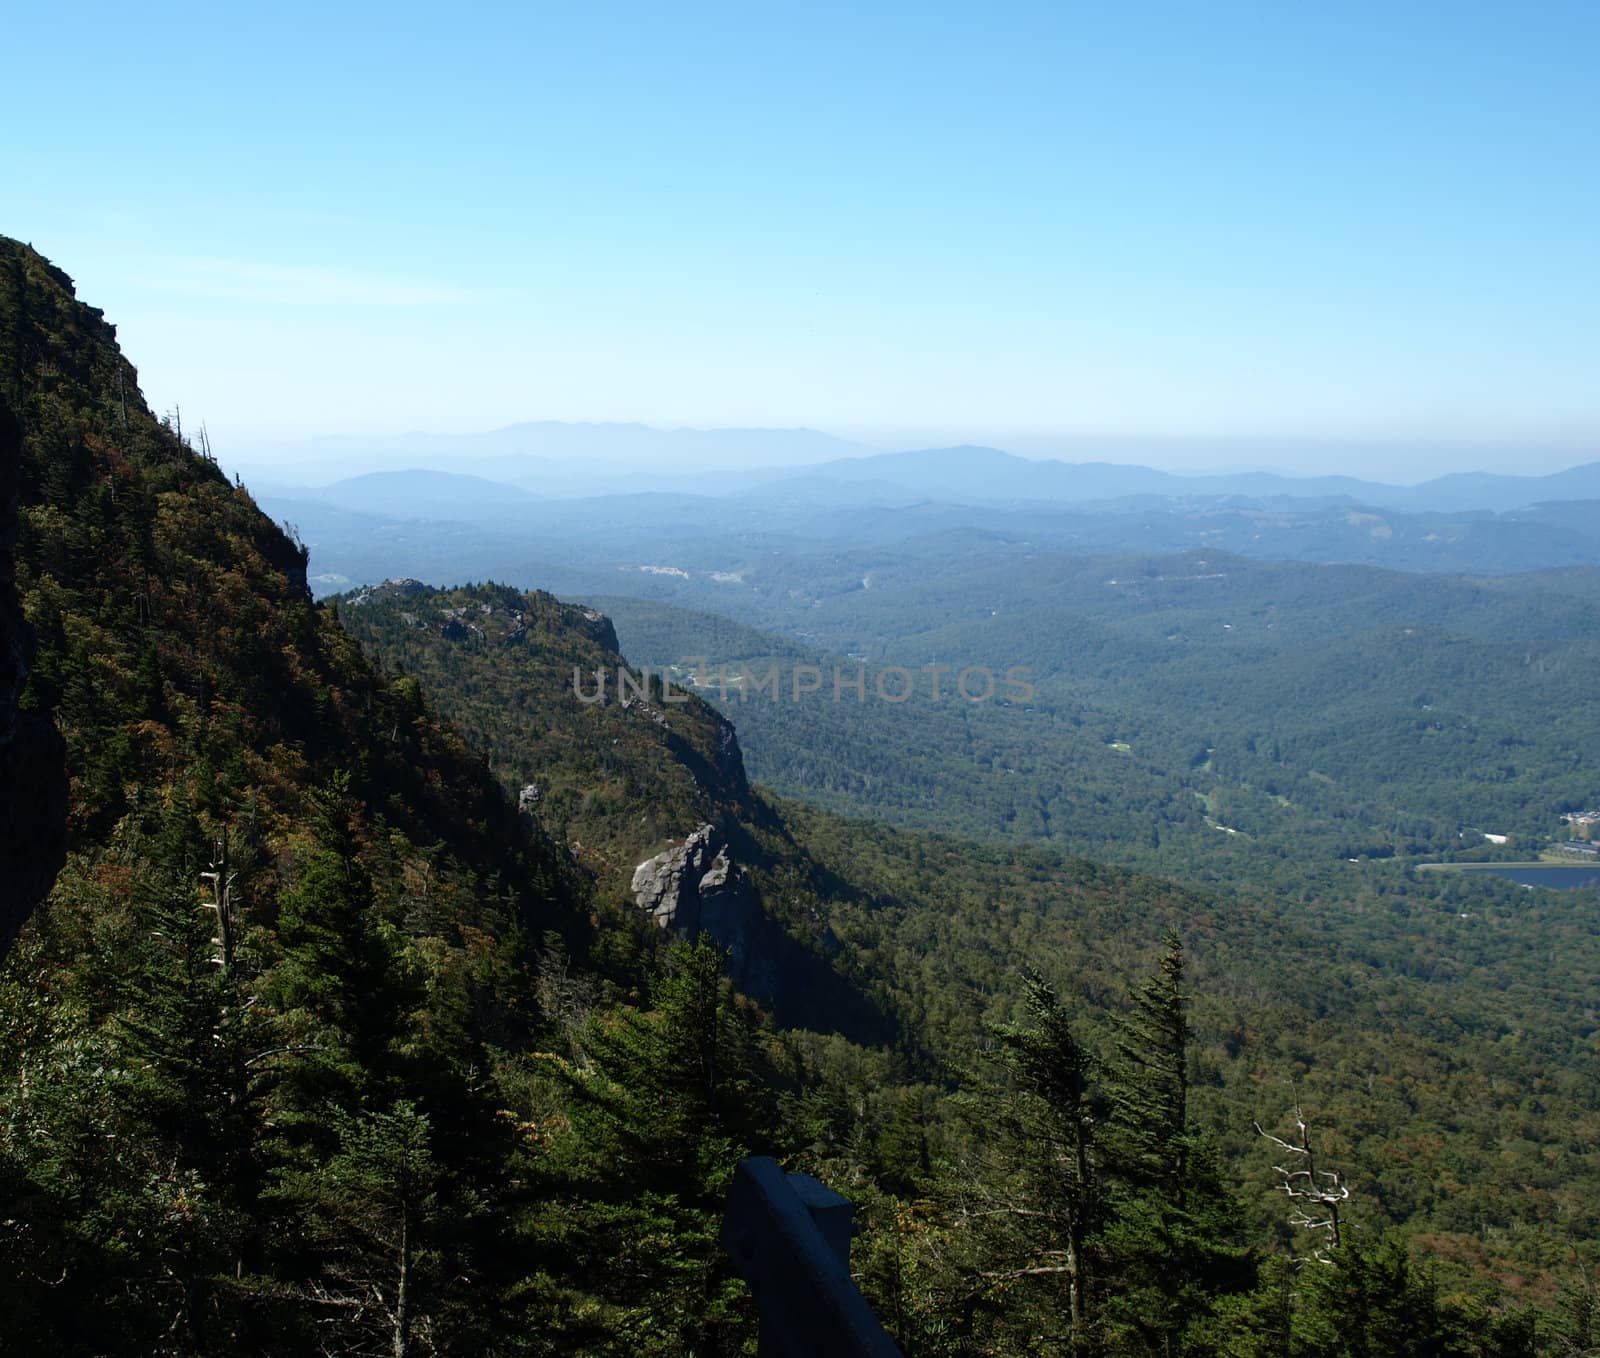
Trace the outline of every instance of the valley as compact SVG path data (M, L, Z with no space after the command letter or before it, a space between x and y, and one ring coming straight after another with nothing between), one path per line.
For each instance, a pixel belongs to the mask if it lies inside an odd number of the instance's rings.
M1534 891L1485 871L1589 822L1599 619L1589 569L1466 577L1197 552L1078 554L962 527L866 545L796 533L689 570L682 540L629 539L625 516L584 554L553 533L506 583L369 582L316 603L309 585L324 561L144 403L106 322L27 246L0 241L0 377L22 424L15 585L38 653L20 702L60 730L69 782L63 869L0 969L0 1178L9 1202L0 1325L32 1348L90 1353L361 1352L427 1343L482 1353L746 1352L756 1314L715 1236L728 1179L742 1156L761 1151L851 1191L861 1287L907 1354L1015 1352L1063 1324L1059 1293L1025 1262L1056 1237L994 1220L984 1202L1046 1200L1031 1155L1077 1136L1081 1182L1100 1205L1080 1248L1107 1279L1093 1324L1106 1353L1145 1353L1152 1327L1194 1352L1236 1353L1291 1280L1297 1243L1261 1131L1302 1109L1352 1188L1344 1268L1301 1282L1287 1325L1419 1329L1410 1352L1510 1358L1530 1333L1581 1334L1585 1254L1600 1231L1600 1049L1595 1044L1600 928L1589 892ZM387 550L480 579L504 567L512 537L406 519ZM1079 1071L1075 1120L1063 1125L1059 1071ZM606 568L619 549L656 570Z
M178 5L12 8L7 12L0 238L0 1358L1600 1358L1600 199L1593 176L1599 6L1153 5Z

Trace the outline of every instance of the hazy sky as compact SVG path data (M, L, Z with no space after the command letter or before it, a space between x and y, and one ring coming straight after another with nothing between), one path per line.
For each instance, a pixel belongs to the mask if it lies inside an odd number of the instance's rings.
M221 446L308 433L484 428L524 419L644 420L651 423L809 425L887 445L981 439L1047 452L1056 433L1252 439L1232 461L1305 467L1307 438L1415 446L1354 470L1422 475L1459 457L1436 443L1484 445L1478 464L1532 470L1600 457L1600 173L1596 86L1600 8L1592 3L1082 4L657 4L305 5L23 5L7 14L6 116L0 124L0 230L33 241L116 323L154 404L206 421ZM1174 445L1169 464L1226 459Z

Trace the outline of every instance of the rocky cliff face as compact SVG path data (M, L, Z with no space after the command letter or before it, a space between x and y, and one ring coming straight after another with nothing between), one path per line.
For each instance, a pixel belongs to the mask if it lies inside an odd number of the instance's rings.
M748 991L768 999L776 994L779 981L775 927L764 912L760 895L744 867L733 860L726 838L717 828L707 822L678 844L637 865L630 886L636 906L648 913L659 927L691 941L703 932L731 951L735 978Z
M15 540L21 424L8 408L0 404L0 955L4 954L36 904L47 894L65 857L67 794L64 740L46 715L20 711L19 702L32 657L33 643L15 592L12 552Z
M402 673L473 735L529 824L570 855L608 907L638 909L674 938L710 937L732 953L731 972L742 991L770 1005L780 1021L859 1032L883 1032L883 1019L833 964L841 947L818 915L796 912L792 897L778 882L810 882L816 868L784 831L781 815L748 785L737 736L727 719L696 696L629 671L604 614L536 592L484 584L437 591L416 581L392 580L335 599L343 627L388 668Z
M587 638L609 654L620 654L620 644L611 619L599 611L584 607L569 607L569 616L575 614L577 627Z
M487 585L438 590L414 580L390 580L335 599L342 624L384 665L414 677L447 712L474 731L489 751L494 770L513 795L532 784L539 793L521 809L570 847L607 894L625 892L639 859L699 824L729 825L751 811L754 801L733 727L722 715L690 693L663 687L660 675L642 676L616 651L616 632L604 613L542 593Z
M742 909L759 910L759 900L742 869L731 861L723 836L710 824L704 824L679 844L637 865L631 887L636 905L650 914L659 927L691 937L708 926L707 916L724 922L736 918Z

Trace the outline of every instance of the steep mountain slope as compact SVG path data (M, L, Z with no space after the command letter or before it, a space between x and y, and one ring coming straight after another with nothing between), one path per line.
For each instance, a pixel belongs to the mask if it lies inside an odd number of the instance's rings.
M258 511L250 497L145 408L133 369L116 351L112 327L72 297L69 279L27 249L6 241L0 249L0 390L24 421L16 584L39 647L22 705L54 715L66 738L72 795L71 844L75 850L102 845L122 815L179 785L217 826L246 812L257 834L283 833L305 820L305 789L348 764L353 794L421 843L440 841L466 866L495 874L521 863L519 890L532 902L559 892L555 861L526 836L471 752L425 714L413 693L394 690L373 673L335 623L313 607L306 589L304 551Z
M15 586L38 643L20 709L60 728L70 783L66 866L0 973L0 1195L8 1204L0 1251L0 1332L18 1353L387 1352L427 1329L486 1352L500 1322L486 1302L534 1267L506 1253L524 1191L513 1168L528 1144L509 1113L503 1070L549 1022L537 999L539 947L583 952L598 922L567 859L518 815L475 752L430 712L414 685L388 683L305 589L303 551L145 404L108 323L74 298L69 279L28 248L0 239L0 398L22 418ZM632 954L618 953L612 977L636 985ZM32 862L54 866L47 836ZM44 782L29 805L50 807Z
M421 685L480 746L505 787L595 883L599 899L624 912L649 912L669 933L692 937L702 928L730 951L733 978L787 1024L883 1041L895 1034L893 1022L841 968L840 945L820 915L797 904L817 894L819 873L770 805L750 789L732 724L702 700L630 669L621 656L608 618L545 596L487 584L440 591L410 581L393 581L333 601L345 628L384 666Z
M493 772L611 889L625 887L640 859L706 821L731 825L756 813L732 725L707 704L676 691L663 693L659 680L636 687L621 657L610 620L595 611L561 603L549 595L485 585L438 591L414 581L393 581L331 600L348 632L396 672L427 676L427 692L443 694L453 714L481 741ZM515 671L515 687L503 683L502 665Z
M22 615L14 584L12 552L16 531L16 499L22 436L21 424L0 399L0 837L0 958L25 921L52 883L64 856L67 801L63 743L46 714L19 711L19 703L34 653L33 634Z
M486 741L507 784L544 778L558 786L564 769L612 757L608 796L586 803L569 800L560 820L573 836L622 848L621 863L656 849L646 787L678 788L680 826L723 812L748 827L742 851L764 893L838 942L840 965L939 1060L918 1068L941 1084L985 1047L989 1023L1011 1016L1025 967L1044 971L1091 1033L1140 969L1152 937L1173 928L1188 940L1194 975L1195 1104L1230 1156L1228 1170L1268 1231L1280 1219L1251 1126L1288 1098L1313 1107L1346 1171L1363 1186L1356 1215L1368 1225L1401 1224L1469 1275L1489 1263L1536 1278L1547 1257L1543 1240L1592 1215L1600 1078L1591 1020L1600 947L1590 907L1578 898L1546 898L1533 905L1509 882L1475 888L1470 909L1457 902L1452 884L1383 869L1326 894L1302 882L1292 896L1230 884L1206 892L1048 852L983 846L850 821L729 782L716 794L670 770L677 739L704 753L722 747L721 718L693 697L668 705L656 679L648 704L587 706L572 685L571 666L614 673L623 662L591 616L543 597L485 585L437 593L409 583L342 600L340 617L376 658L415 677L474 738ZM1502 1151L1539 1135L1526 1110L1535 1097L1574 1140L1550 1151L1536 1196L1524 1196L1532 1150ZM701 641L737 643L743 629L706 618ZM733 717L793 708L764 701L729 707ZM626 765L649 776L629 787ZM483 633L453 629L471 618Z

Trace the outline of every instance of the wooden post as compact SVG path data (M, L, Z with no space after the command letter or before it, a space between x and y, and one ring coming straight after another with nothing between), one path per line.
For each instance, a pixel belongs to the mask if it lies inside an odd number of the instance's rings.
M760 1312L759 1354L764 1358L902 1358L899 1351L855 1285L849 1272L850 1203L808 1175L786 1174L770 1157L750 1157L739 1163L729 1197L720 1237L738 1272L750 1286Z

